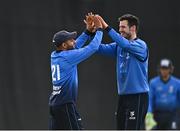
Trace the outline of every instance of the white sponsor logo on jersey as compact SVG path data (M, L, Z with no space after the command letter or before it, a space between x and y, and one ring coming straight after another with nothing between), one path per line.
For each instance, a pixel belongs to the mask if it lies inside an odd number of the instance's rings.
M135 115L135 111L130 111L130 115L129 119L131 120L135 120L136 119Z

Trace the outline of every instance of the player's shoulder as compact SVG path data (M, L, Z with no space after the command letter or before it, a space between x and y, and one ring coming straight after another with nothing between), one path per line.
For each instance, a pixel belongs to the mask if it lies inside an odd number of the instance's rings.
M135 41L139 44L143 46L147 47L147 45L145 41L139 38L136 38Z
M180 79L174 76L171 76L171 79L175 82L180 84Z
M51 58L53 58L57 56L56 51L53 51L51 54Z
M153 84L159 82L160 78L159 76L155 76L157 77L152 77L154 78L150 79L150 84Z
M64 51L53 51L51 54L51 58L63 57L64 53Z
M146 43L145 41L138 37L135 39L135 40L139 42Z

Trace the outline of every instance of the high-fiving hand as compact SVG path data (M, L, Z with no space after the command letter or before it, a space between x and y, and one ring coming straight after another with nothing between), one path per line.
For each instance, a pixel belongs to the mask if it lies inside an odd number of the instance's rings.
M95 14L94 18L94 22L96 29L101 28L102 30L103 27L101 22Z
M108 25L100 15L95 15L100 21L104 30L106 27L107 29Z
M86 20L85 18L84 22L86 25L86 29L91 32L92 32L92 33L96 31L96 29L101 28L105 29L106 25L107 25L104 20L103 20L101 16L97 15L95 15L91 12L92 13L88 13L86 16Z
M87 16L86 14L86 20L85 18L84 22L86 25L86 29L91 32L92 32L92 33L96 31L96 28L94 22L94 17L95 17L93 13L92 15L92 11L90 14L89 12Z

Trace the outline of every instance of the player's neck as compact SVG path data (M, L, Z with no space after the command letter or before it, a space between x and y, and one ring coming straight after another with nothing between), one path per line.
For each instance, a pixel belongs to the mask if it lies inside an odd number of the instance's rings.
M131 36L130 40L133 40L137 38L137 34L135 33L134 32Z
M170 77L170 75L162 77L161 76L162 81L166 82L169 81Z

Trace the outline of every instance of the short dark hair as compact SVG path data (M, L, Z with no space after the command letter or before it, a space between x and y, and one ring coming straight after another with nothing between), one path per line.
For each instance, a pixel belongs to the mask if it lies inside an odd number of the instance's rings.
M134 15L130 14L126 14L118 18L118 20L119 22L125 20L129 21L128 22L129 27L130 27L134 25L136 26L136 30L138 33L139 27L139 22L140 24L139 19L139 18Z

